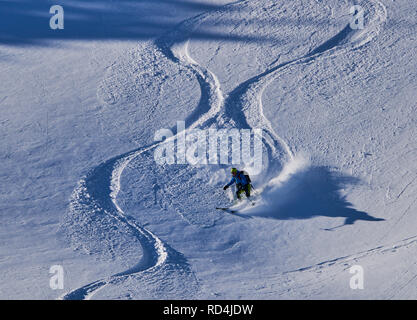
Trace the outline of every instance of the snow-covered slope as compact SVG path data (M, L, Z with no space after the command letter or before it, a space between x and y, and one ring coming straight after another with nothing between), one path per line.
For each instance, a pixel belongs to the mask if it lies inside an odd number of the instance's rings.
M159 6L178 9L165 28L148 30L146 36L132 31L122 38L118 32L134 29L135 22L123 1L111 20L114 30L105 35L97 30L76 40L70 28L58 41L40 31L26 37L41 42L28 48L1 37L0 66L4 85L1 90L3 167L1 263L1 298L125 299L208 298L224 299L353 298L416 298L415 252L417 247L416 218L417 165L416 118L416 1L365 0L355 1L257 1L214 1L203 4L156 2L145 7L155 15L167 16ZM221 189L229 179L230 164L157 164L155 153L162 143L154 140L154 133L164 128L173 130L172 141L195 129L262 129L262 171L251 176L259 197L256 206L232 214L215 209L229 204L231 193ZM56 291L49 289L50 265L61 264L65 271L65 289ZM364 269L364 290L351 290L349 270L355 264ZM351 29L349 10L354 3L364 8L364 29ZM186 131L177 132L177 121L185 121ZM14 32L12 36L21 40L26 33ZM103 0L102 8L117 8ZM84 8L89 14L98 8Z

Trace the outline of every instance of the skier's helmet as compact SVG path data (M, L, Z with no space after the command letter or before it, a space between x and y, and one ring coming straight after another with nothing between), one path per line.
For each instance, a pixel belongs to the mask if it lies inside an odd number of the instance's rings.
M232 168L231 171L232 174L236 174L237 173L237 169L236 168Z

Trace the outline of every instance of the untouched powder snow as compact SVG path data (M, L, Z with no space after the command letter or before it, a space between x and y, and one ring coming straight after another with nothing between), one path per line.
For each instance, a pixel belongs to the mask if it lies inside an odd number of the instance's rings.
M307 1L303 0L279 1L161 1L115 2L102 0L89 5L70 0L65 11L68 20L61 34L42 29L41 20L48 21L48 4L30 5L32 14L21 14L10 2L0 4L11 16L2 23L10 28L11 21L24 21L33 28L27 31L23 24L0 34L2 169L0 263L1 299L415 299L417 235L416 228L417 156L417 65L416 50L417 6L414 0ZM156 156L161 147L180 142L186 135L223 129L263 129L252 138L261 141L261 169L259 173L249 166L205 162L161 164ZM233 165L250 172L253 181L255 206L241 205L234 212L215 209L230 206L234 189L223 191ZM50 268L54 265L63 266L64 288L52 290ZM351 6L358 5L364 10L364 29L351 28ZM353 266L363 268L364 289L352 289L351 282ZM163 141L153 138L160 129L173 133Z

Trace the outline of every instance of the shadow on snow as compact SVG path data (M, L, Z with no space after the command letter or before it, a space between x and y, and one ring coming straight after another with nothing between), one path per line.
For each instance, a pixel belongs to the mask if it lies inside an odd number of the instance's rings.
M255 209L251 216L255 216L282 220L291 219L308 219L319 216L323 216L335 218L344 216L345 220L343 224L329 229L324 229L329 231L347 225L353 225L357 220L370 221L384 221L384 219L372 217L367 213L362 211L356 210L341 192L346 185L351 185L359 183L359 179L349 176L342 175L331 171L325 167L311 167L299 172L295 173L285 182L268 190L264 191L263 197L267 204Z

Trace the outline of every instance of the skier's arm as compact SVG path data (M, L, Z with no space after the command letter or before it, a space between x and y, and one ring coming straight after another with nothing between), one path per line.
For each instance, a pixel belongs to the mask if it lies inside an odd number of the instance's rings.
M225 185L223 189L225 190L231 185L236 182L236 179L233 177L230 182L226 185Z

